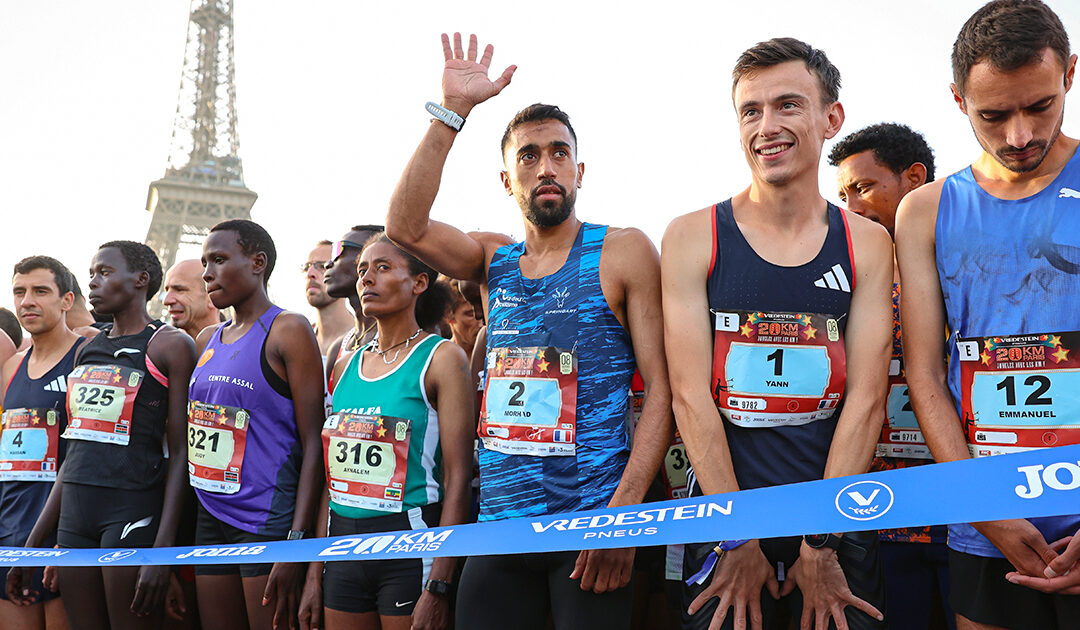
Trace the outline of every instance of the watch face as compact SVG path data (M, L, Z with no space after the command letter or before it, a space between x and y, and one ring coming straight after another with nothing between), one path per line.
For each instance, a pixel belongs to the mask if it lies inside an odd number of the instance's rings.
M805 542L810 546L814 548L822 548L826 543L828 538L828 534L815 534L811 535L805 535L804 538Z

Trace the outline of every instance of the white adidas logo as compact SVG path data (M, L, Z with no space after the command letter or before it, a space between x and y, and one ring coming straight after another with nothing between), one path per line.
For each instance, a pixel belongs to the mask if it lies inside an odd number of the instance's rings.
M66 384L66 377L62 376L58 376L52 381L43 386L43 390L48 391L66 393L67 389Z
M842 266L839 264L835 264L830 271L826 272L823 277L815 281L814 286L821 288L826 288L851 293L850 285Z
M1069 198L1080 199L1080 191L1075 190L1067 187L1062 187L1059 192L1059 198Z

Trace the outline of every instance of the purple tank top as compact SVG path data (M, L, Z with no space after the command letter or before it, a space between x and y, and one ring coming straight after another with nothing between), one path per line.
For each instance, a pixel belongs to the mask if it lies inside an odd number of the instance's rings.
M209 513L223 522L248 532L263 535L284 536L291 527L301 460L301 449L292 401L286 384L270 368L265 355L265 343L274 320L283 309L273 304L241 338L232 343L222 343L221 327L216 330L197 363L190 380L188 437L190 478L200 501ZM196 420L194 409L226 409L232 420L226 424L223 414L219 425L228 435L213 429L215 423ZM198 470L221 474L225 483L207 484L196 477L196 461L208 466ZM210 446L221 452L209 453Z

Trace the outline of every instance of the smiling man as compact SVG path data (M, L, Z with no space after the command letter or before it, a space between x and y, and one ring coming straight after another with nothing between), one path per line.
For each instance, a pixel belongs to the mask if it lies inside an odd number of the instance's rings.
M386 225L389 238L452 279L479 281L490 324L487 336L488 366L480 430L480 521L499 520L640 503L658 468L671 433L669 397L663 351L657 253L641 231L584 223L575 216L576 191L582 186L584 164L577 160L578 139L565 112L552 105L535 104L522 110L509 122L502 139L504 191L515 199L524 219L525 242L515 244L502 234L468 233L429 218L445 162L464 120L477 105L501 92L516 70L511 65L493 82L487 76L493 50L489 44L479 60L475 35L470 39L467 55L456 33L453 46L444 34L443 106L427 105L436 116L404 172L392 199ZM458 598L458 628L543 628L550 612L557 630L629 627L633 549L470 557L464 566ZM636 363L646 382L645 404L632 449L625 430L627 393Z
M838 99L840 74L821 51L793 38L762 41L739 56L733 74L733 98L743 149L752 174L750 187L728 200L675 219L664 236L662 256L663 302L667 354L676 420L691 461L690 493L696 496L864 473L868 467L881 426L891 333L890 289L893 267L888 233L878 225L826 202L818 190L818 173L823 143L839 131L845 116ZM687 577L703 569L714 546L721 551L712 573L696 576L686 593L685 628L744 627L786 628L791 616L822 629L830 618L843 628L883 628L884 590L880 575L877 533L836 533L811 536L687 545L684 567ZM787 596L798 586L801 596Z
M963 26L953 47L953 95L984 151L970 167L910 193L900 204L896 229L897 259L903 280L902 319L910 398L921 429L936 461L943 462L1080 442L1080 410L1075 402L1075 356L1080 348L1080 189L1080 160L1076 156L1078 141L1062 134L1065 98L1073 83L1077 56L1071 54L1067 34L1057 14L1038 0L1000 0L981 7ZM960 628L1074 628L1080 615L1080 515L949 525L951 601ZM1018 374L1009 355L1030 356Z

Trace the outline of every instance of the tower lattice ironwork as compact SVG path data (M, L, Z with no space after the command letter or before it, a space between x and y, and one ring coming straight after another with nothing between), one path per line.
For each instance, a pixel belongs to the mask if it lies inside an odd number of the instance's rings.
M154 249L166 270L174 263L179 248L183 245L200 246L213 225L225 219L248 218L258 195L244 185L239 149L235 95L233 40L233 0L192 0L178 102L171 139L168 166L164 176L149 185L146 208L151 214L151 222L146 238L147 245ZM161 312L163 298L160 294L151 304L151 313L156 315Z

